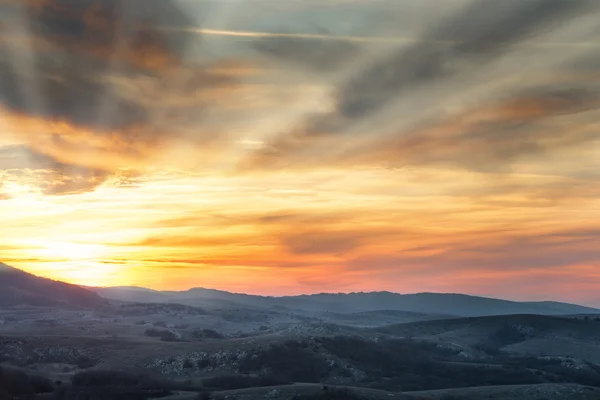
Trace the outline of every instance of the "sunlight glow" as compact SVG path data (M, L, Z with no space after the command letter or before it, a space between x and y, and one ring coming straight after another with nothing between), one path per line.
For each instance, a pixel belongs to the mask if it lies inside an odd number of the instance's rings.
M101 245L72 242L44 242L42 248L36 251L37 255L41 257L47 257L51 259L63 259L71 261L98 260L97 259L108 256L109 250L106 246Z

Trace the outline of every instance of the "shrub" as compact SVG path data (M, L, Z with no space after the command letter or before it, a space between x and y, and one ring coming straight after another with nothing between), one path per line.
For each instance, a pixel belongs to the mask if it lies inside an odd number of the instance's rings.
M213 396L212 397L212 392L206 391L202 391L198 393L196 397L196 400L212 400Z
M172 332L168 330L150 329L149 329L145 331L145 335L151 337L156 337L160 338L161 341L169 342L178 341L178 339L176 335Z
M94 360L89 357L85 356L80 356L76 361L77 366L81 369L85 369L93 367L96 363Z
M211 360L207 358L203 358L198 360L197 359L196 365L199 370L212 366L212 364L213 364Z
M515 327L508 325L506 325L499 328L491 337L492 340L502 346L505 346L523 341L527 337L522 333Z

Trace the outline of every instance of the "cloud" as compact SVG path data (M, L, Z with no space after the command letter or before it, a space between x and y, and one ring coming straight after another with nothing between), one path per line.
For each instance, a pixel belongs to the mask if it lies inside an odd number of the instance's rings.
M433 237L433 241L438 244L434 247L414 250L376 255L360 256L348 261L347 265L350 270L399 271L406 275L433 276L453 271L458 274L468 272L485 278L485 274L497 271L515 271L542 270L546 271L557 270L576 265L595 265L600 259L600 237L596 228L589 229L570 229L532 233L515 231L511 232L490 232L480 237L476 234L458 235L453 238Z
M65 120L73 124L101 129L119 128L144 121L148 118L147 110L135 102L118 95L110 86L102 84L101 77L112 74L164 74L166 70L178 67L182 56L178 50L184 50L186 41L181 39L178 49L169 44L164 36L151 28L162 18L178 19L178 23L186 23L185 17L180 11L178 16L173 16L173 5L168 13L154 1L153 7L139 7L129 2L84 0L76 2L54 0L41 2L25 2L20 5L4 6L2 10L13 17L1 27L2 42L0 69L3 81L2 102L6 108L15 112L43 118ZM151 15L146 15L140 10L150 10ZM139 11L134 12L128 6Z
M256 91L251 86L241 87L238 81L254 74L256 67L242 60L230 59L200 59L189 56L188 49L199 44L201 37L195 34L160 30L163 25L185 27L193 22L175 1L109 1L83 0L75 2L63 0L6 2L0 4L3 17L0 27L0 79L4 82L0 96L0 117L9 142L27 147L36 155L27 159L33 164L52 161L62 176L67 168L73 173L68 183L56 176L46 193L60 193L84 186L88 173L91 188L107 178L103 171L140 170L160 164L188 164L187 159L217 142L230 142L216 122L222 115L219 110L236 107L236 102L242 102ZM184 157L172 157L163 151L163 147L188 154ZM203 129L197 129L202 120L204 124Z
M287 250L292 254L330 254L335 255L357 250L367 238L372 238L372 236L365 232L335 232L320 230L308 231L284 234L282 238L282 243Z
M514 163L580 146L598 139L596 124L600 89L581 67L589 68L594 64L585 48L586 40L594 40L594 33L587 23L576 25L577 17L597 15L598 5L588 1L544 0L525 2L513 1L499 2L477 0L468 2L445 15L439 23L426 26L413 42L381 50L341 73L334 90L336 107L333 112L309 114L242 161L240 169L297 169L326 168L330 166L442 166L448 168L466 168L485 172L501 170L507 172ZM556 53L556 45L565 53Z
M481 63L489 62L491 58L500 56L507 47L515 44L554 21L575 17L577 11L582 12L589 2L584 0L539 0L524 2L513 0L498 2L486 0L476 0L470 2L458 15L448 17L446 21L424 33L421 42L385 56L371 65L343 86L339 92L340 110L344 115L354 118L363 117L385 106L387 102L396 98L400 92L408 90L413 87L451 78L466 70L481 68Z
M545 126L547 118L567 118L596 110L598 88L583 85L581 79L551 83L514 84L493 89L480 100L467 98L454 112L443 111L443 103L451 103L457 88L479 86L464 76L473 71L504 79L511 71L498 65L527 56L518 47L539 35L543 38L550 26L562 26L594 6L589 1L539 0L525 3L472 1L447 13L440 23L423 28L412 40L372 50L366 58L365 47L351 41L327 40L334 28L310 23L287 34L260 35L238 48L226 47L232 56L196 55L198 47L214 52L201 33L206 29L174 1L145 3L114 1L54 1L3 4L16 22L3 24L0 70L7 84L2 93L5 109L28 146L59 161L90 168L139 169L158 166L192 169L215 168L243 171L336 166L371 166L440 165L473 169L501 168L521 159L594 140L592 117L573 119L573 128L567 137L559 138L563 128L558 122ZM564 62L551 59L544 72L571 72ZM43 142L20 121L48 131ZM27 15L25 28L18 28L19 13ZM303 91L311 80L322 90ZM316 37L296 35L296 30L305 30ZM334 108L324 106L332 96L336 99ZM394 117L385 112L401 105ZM540 57L557 57L543 51ZM296 97L298 110L291 109Z
M98 186L106 181L111 174L107 171L99 169L92 169L61 163L50 157L32 150L22 145L0 146L0 173L5 181L13 180L22 183L30 182L31 186L38 187L43 194L54 195L81 193L94 190Z
M440 116L423 121L392 136L380 136L376 134L366 139L357 137L354 143L351 134L337 134L334 123L340 119L318 120L311 124L311 130L302 131L278 138L247 158L244 168L294 167L299 168L324 167L331 164L349 166L432 166L460 167L480 171L501 170L508 171L507 166L520 159L564 150L598 140L597 124L599 97L597 92L580 88L545 88L536 93L524 92L504 100L500 99L486 106L475 107L450 116ZM333 145L337 142L343 142L338 151Z
M361 49L357 44L350 40L328 40L329 37L334 37L328 32L322 32L318 34L308 35L297 35L293 33L287 34L275 34L267 36L259 36L253 46L257 51L275 59L287 63L296 69L299 65L305 66L318 71L331 71L351 63L361 55Z

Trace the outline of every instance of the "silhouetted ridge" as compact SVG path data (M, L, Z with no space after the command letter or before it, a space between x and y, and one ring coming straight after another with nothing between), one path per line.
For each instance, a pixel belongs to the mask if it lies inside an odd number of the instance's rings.
M36 276L25 272L2 263L0 263L0 306L4 307L21 305L46 306L65 305L79 307L89 307L98 306L106 303L105 299L101 298L98 294L87 290L75 285L70 284Z

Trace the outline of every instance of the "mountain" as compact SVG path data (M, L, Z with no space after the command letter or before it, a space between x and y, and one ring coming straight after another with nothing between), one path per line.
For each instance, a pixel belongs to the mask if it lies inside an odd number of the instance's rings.
M567 303L563 303L551 301L543 301L541 302L527 302L526 304L536 305L544 307L549 307L562 310L566 314L579 314L590 313L594 314L598 312L598 309L584 307Z
M41 306L53 306L60 305L76 307L94 307L106 304L106 300L101 297L96 293L84 289L78 286L48 279L39 277L25 272L2 263L0 263L0 307L6 307L22 305Z
M107 299L147 303L181 303L205 308L242 309L254 308L259 309L285 309L316 313L328 312L343 313L357 313L383 310L465 317L520 314L556 315L583 314L600 314L600 310L573 304L549 301L541 302L519 302L459 294L431 293L403 294L384 292L321 294L277 297L261 296L228 292L214 289L196 288L184 291L159 291L137 287L83 287L39 277L0 263L0 306L30 305L41 306L63 305L87 307L105 304Z
M97 294L102 297L107 299L131 302L154 303L169 302L169 297L167 293L139 287L95 287L83 286L83 288Z
M126 301L149 302L174 302L209 308L272 308L318 312L356 313L381 310L400 311L430 314L441 314L466 317L519 314L561 315L574 314L600 314L600 310L573 304L554 302L519 302L459 294L430 293L402 294L387 292L379 292L336 294L322 294L276 297L262 296L234 293L212 289L196 288L184 291L154 291L142 288L120 287L112 288L89 288L103 297Z

